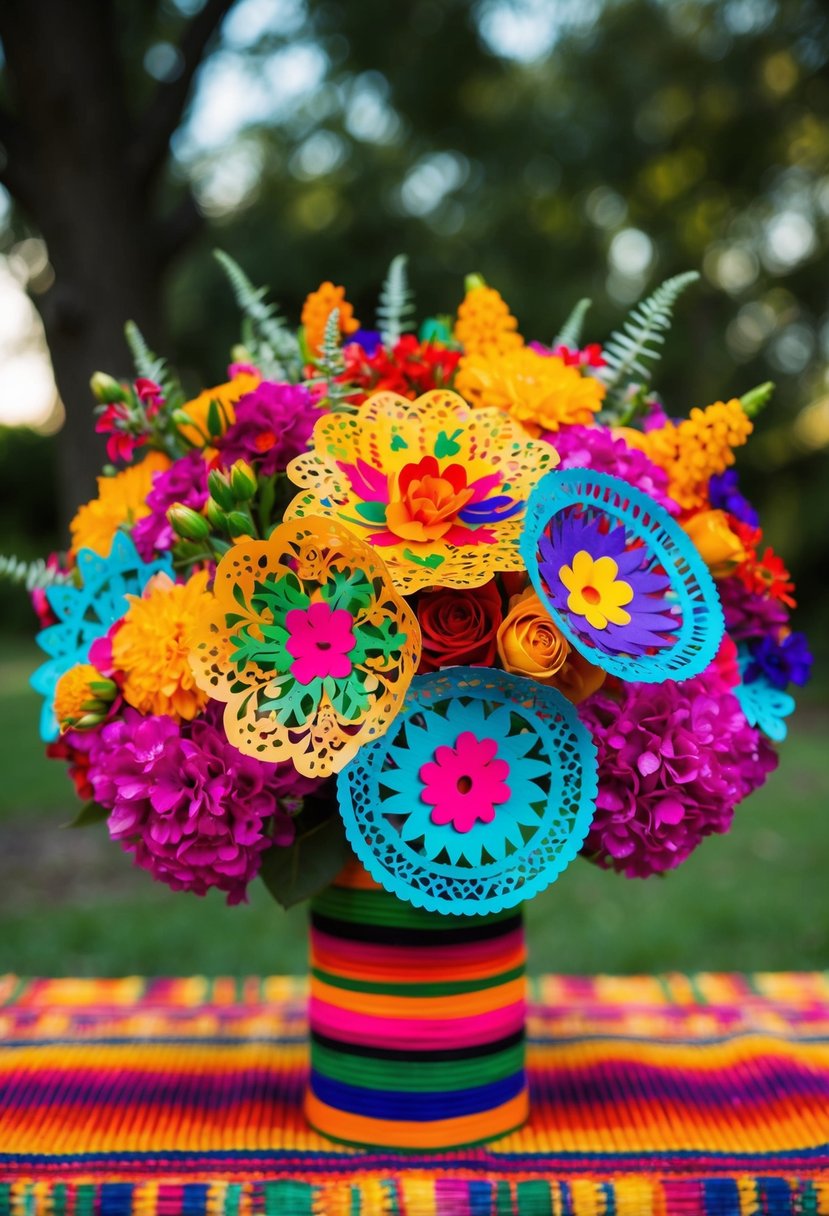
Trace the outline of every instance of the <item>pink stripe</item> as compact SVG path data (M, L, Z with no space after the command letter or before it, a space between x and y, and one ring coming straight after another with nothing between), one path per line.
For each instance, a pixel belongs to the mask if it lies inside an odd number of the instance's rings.
M521 927L501 937L480 942L439 947L398 947L344 940L311 928L310 935L312 950L317 947L345 959L352 958L363 962L403 969L409 972L417 970L429 971L434 965L456 961L487 961L517 950L524 943L524 932Z
M488 1043L515 1032L523 1026L526 1012L526 1002L520 1001L487 1013L451 1019L424 1020L415 1018L393 1018L349 1012L311 996L309 1004L309 1020L312 1029L333 1038L352 1043L392 1047L431 1048L438 1046L447 1048Z

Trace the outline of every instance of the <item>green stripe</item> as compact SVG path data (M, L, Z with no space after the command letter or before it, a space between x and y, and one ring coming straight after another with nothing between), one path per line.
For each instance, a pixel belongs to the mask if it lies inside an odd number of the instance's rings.
M238 1216L242 1190L242 1183L228 1183L224 1199L224 1216Z
M287 1212L294 1216L314 1216L314 1187L309 1183L284 1179L286 1180L267 1181L263 1183L266 1216L284 1216Z
M312 900L312 911L331 918L352 923L369 923L381 925L390 925L427 930L439 930L469 928L470 924L495 923L516 916L516 908L480 917L446 914L421 909L385 891L365 890L330 887Z
M500 1052L471 1059L446 1061L388 1060L341 1053L311 1042L311 1067L325 1077L370 1089L383 1089L407 1092L444 1092L504 1079L515 1074L525 1066L524 1043L518 1043Z
M76 1189L75 1196L75 1203L74 1212L75 1216L93 1216L97 1189L95 1184L87 1183L79 1183Z
M525 967L521 965L491 977L451 982L420 983L415 980L408 983L391 983L380 981L353 980L319 968L312 968L311 972L314 977L334 987L348 991L371 994L408 997L423 997L459 995L496 987L520 978L524 975Z
M518 1216L553 1216L552 1198L549 1182L540 1180L519 1181L516 1187Z

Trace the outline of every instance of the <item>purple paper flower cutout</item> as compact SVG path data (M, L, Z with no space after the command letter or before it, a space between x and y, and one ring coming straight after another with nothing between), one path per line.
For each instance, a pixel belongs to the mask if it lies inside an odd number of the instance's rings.
M709 482L709 500L713 508L724 510L735 518L754 528L759 527L759 517L755 509L739 490L739 480L737 471L731 467L722 473L712 475Z
M604 428L575 425L562 428L554 434L544 436L555 448L560 457L559 469L584 468L618 477L647 494L670 514L675 516L679 514L679 507L668 494L668 473L652 462L643 452L628 445L623 438Z
M282 802L300 797L317 784L297 776L290 764L269 764L244 755L226 741L219 714L210 706L203 717L182 725L165 716L144 716L128 707L123 718L102 727L99 744L90 754L89 776L97 801L111 811L108 821L110 835L133 855L135 863L172 888L203 895L213 886L227 893L228 904L245 901L247 884L257 875L264 849L291 844L295 827Z
M375 355L382 345L382 336L379 331L362 329L362 328L348 336L346 344L350 345L355 344L359 346L369 358Z
M227 468L240 458L247 461L266 477L283 471L291 460L306 449L319 412L315 409L310 392L302 385L263 381L256 389L240 398L235 407L235 420L217 444L222 466Z
M591 519L588 513L569 508L556 514L539 541L539 570L549 602L581 639L609 655L639 655L671 644L681 621L668 598L670 580L648 547L639 543L629 544L625 527L621 524L604 532L605 520L601 515ZM580 555L589 554L597 574L604 575L611 568L601 559L611 559L616 567L616 574L603 585L597 577L583 584L579 593L579 573L590 567ZM602 613L606 601L610 607L617 600L618 611ZM626 586L630 593L618 594L620 586ZM589 611L590 603L595 604L598 616ZM604 625L595 623L604 616L608 617Z
M168 469L156 473L153 478L153 486L146 499L151 513L137 521L132 531L132 539L143 560L150 561L156 553L169 551L175 542L176 536L167 518L167 512L173 505L180 503L200 513L208 498L207 474L208 467L201 452L194 450L173 463Z
M801 686L806 684L810 678L813 659L806 636L799 632L793 632L781 640L768 636L749 642L748 649L751 658L744 671L744 682L750 683L764 676L775 689L783 690L791 683Z

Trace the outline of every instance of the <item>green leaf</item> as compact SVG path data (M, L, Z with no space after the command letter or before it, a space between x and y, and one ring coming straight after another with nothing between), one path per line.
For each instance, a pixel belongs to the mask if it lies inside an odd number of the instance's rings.
M136 376L146 378L159 385L165 398L165 406L169 412L182 405L186 399L184 391L178 378L170 368L166 360L156 355L148 346L138 326L132 321L128 321L125 326L125 337L133 358Z
M364 571L359 569L351 570L332 569L329 574L327 583L321 587L322 598L333 610L342 609L349 611L353 617L370 606L373 596L373 588Z
M286 909L319 893L333 881L349 860L351 853L340 817L333 807L328 817L304 830L298 830L295 840L290 847L274 846L263 853L260 874L266 887L275 900Z
M564 346L571 350L578 350L581 339L584 320L592 302L589 298L582 298L577 302L554 339L553 346Z
M67 828L77 828L89 826L106 820L112 812L94 801L89 801L83 805L74 818L63 826Z
M407 257L402 254L393 258L381 289L377 313L377 324L384 346L393 347L404 333L412 330L415 306L406 271Z
M255 288L239 265L222 250L215 250L214 255L227 277L243 315L243 338L252 360L260 369L266 379L278 380L285 379L296 381L300 378L302 363L299 345L295 336L288 328L274 304L266 302L267 289Z
M22 586L30 592L36 589L45 589L54 585L60 585L71 581L71 574L47 566L43 559L37 559L28 562L11 555L0 554L0 578Z
M207 414L207 427L210 437L215 439L221 435L223 430L221 416L218 403L214 398L209 404Z

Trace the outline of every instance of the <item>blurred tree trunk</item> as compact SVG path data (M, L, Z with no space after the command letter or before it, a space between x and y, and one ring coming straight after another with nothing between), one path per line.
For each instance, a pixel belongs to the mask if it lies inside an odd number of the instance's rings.
M126 366L123 324L133 318L151 343L163 344L160 289L166 266L199 225L199 214L189 194L174 213L159 221L154 208L156 185L205 47L233 0L209 0L186 27L180 48L184 66L174 82L162 85L142 116L131 113L120 53L116 3L107 0L1 0L0 27L12 113L0 111L0 143L6 151L0 179L44 239L56 277L50 289L37 300L67 418L60 445L60 505L65 520L94 490L94 480L104 459L103 447L93 432L89 377L98 368L116 372Z

